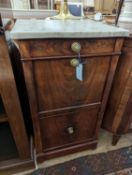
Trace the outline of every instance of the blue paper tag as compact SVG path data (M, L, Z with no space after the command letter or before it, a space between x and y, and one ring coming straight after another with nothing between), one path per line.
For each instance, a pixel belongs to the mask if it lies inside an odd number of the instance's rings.
M76 78L81 81L83 81L83 64L80 63L76 68Z

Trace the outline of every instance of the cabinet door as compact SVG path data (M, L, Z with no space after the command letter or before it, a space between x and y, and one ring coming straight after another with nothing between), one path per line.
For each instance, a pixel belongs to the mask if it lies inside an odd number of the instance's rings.
M85 62L83 66L83 81L77 80L76 75L76 68L72 66L71 67L70 61L72 60L68 59L61 59L43 60L39 61L37 60L33 62L33 77L35 84L35 88L38 106L38 110L39 112L43 112L44 111L49 112L53 110L60 110L67 107L74 107L74 106L90 104L101 102L102 95L107 76L107 74L109 69L110 57L105 56L107 57L101 57L87 58L83 61Z

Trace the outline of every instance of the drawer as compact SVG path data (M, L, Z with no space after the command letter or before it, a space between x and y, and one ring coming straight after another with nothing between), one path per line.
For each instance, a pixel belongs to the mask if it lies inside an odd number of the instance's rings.
M81 105L94 103L101 102L103 92L107 78L107 76L109 68L110 61L110 57L95 57L91 59L86 59L86 64L84 64L83 71L83 81L79 81L76 77L76 68L71 65L70 63L71 59L63 59L57 60L51 59L50 61L48 60L44 60L40 61L38 60L33 62L32 70L33 74L32 74L34 82L34 86L38 105L38 112L42 113L40 112L55 110L60 110L64 108ZM24 63L26 67L26 62L24 62Z
M40 118L40 126L42 141L43 149L46 151L63 147L70 145L75 145L80 143L89 142L95 139L96 139L96 129L98 117L97 116L99 108L99 106L94 106L89 108L90 107L83 108L78 110L78 109L73 112L57 115L58 116Z
M115 44L115 39L76 39L71 39L65 40L59 39L56 39L52 40L25 40L19 41L19 44L22 56L24 59L34 57L44 57L63 56L68 56L75 55L75 52L72 51L71 46L74 42L78 42L81 46L81 54L84 55L91 54L106 53L113 52L114 48L113 47Z

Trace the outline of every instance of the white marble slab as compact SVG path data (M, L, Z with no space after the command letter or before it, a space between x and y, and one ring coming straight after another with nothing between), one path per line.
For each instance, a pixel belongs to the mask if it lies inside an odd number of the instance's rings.
M90 38L111 37L122 37L129 36L129 32L127 30L113 26L90 20L86 19L76 20L52 20L48 19L42 20L33 19L29 20L17 20L17 21L14 27L11 32L11 38L14 39L18 39L45 38Z

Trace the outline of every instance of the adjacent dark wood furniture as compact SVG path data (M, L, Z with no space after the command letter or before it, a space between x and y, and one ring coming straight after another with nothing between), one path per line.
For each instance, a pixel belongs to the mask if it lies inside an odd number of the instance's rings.
M36 39L18 40L16 41L19 47L22 56L21 61L22 62L31 111L35 138L35 144L38 156L43 155L45 159L51 158L73 152L90 148L96 149L99 130L112 82L118 60L124 40L123 38L109 38L103 39ZM81 57L84 62L84 80L82 81L77 80L75 74L75 68L70 63L73 58L77 57L76 53L72 51L71 46L73 42L77 42L82 46L81 53Z
M2 21L0 21L0 171L2 169L20 165L20 161L24 164L23 160L29 160L31 159L30 150L30 146L29 141L26 130L21 107L17 89L15 80L11 64L8 47L4 33L4 28L2 28Z
M115 76L112 88L106 110L105 115L103 121L102 127L112 132L113 132L113 139L112 144L115 145L118 141L121 135L132 131L132 37L130 37L125 40L123 48L123 53L121 56L120 60L119 60Z

